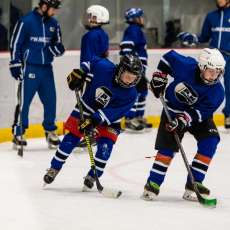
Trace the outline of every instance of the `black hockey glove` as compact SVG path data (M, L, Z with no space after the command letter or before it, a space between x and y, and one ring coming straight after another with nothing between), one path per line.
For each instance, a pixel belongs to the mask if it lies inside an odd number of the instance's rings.
M154 94L156 98L159 98L160 94L163 94L167 84L168 83L167 74L160 72L154 72L152 76L152 80L150 82L150 88Z
M22 81L23 79L22 67L22 63L18 62L12 62L14 61L10 62L10 66L9 66L11 74L11 75L14 79Z
M95 119L90 118L86 118L85 120L80 122L79 128L80 132L84 133L85 131L88 134L92 133L94 129L98 124L99 123L94 120Z
M169 132L173 132L175 131L179 132L179 133L184 131L184 129L188 126L189 122L189 117L182 113L181 114L177 114L175 119L171 122L166 124L166 128Z
M68 85L71 90L77 90L81 89L83 85L86 78L86 74L82 71L84 70L78 69L73 69L73 71L68 75L67 79Z

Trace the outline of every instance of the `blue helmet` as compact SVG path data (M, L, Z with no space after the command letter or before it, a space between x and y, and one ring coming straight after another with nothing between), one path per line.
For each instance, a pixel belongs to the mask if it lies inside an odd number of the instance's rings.
M126 10L125 14L125 18L127 22L131 21L135 18L140 17L144 15L144 11L140 8L128 8L130 9Z

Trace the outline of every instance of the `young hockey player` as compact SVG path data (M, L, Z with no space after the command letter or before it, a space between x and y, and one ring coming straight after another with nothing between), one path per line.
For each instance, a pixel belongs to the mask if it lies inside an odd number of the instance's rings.
M91 5L86 11L86 17L84 21L84 25L88 32L84 34L81 40L81 46L80 61L81 65L83 64L87 64L87 62L92 60L95 57L107 57L108 55L109 43L109 38L107 34L102 28L102 26L109 23L109 14L108 10L104 7L100 5Z
M61 4L61 0L40 0L39 6L20 19L16 25L10 42L11 54L10 69L12 77L21 82L20 92L17 93L22 96L20 98L21 103L17 105L15 112L15 118L12 131L13 131L13 143L17 146L22 144L27 145L25 138L21 138L28 126L28 119L29 107L36 92L37 92L44 107L44 120L42 124L44 128L46 137L49 147L57 146L59 143L59 139L55 132L57 128L55 124L56 110L56 93L52 65L54 57L61 56L64 52L64 47L62 43L60 27L54 16L57 12ZM20 118L22 121L22 131L20 125Z
M135 86L139 81L142 75L143 68L141 62L138 57L131 55L126 55L121 58L120 62L116 67L112 62L105 58L94 58L86 67L82 66L82 69L76 69L71 72L67 79L68 79L69 89L76 90L82 89L82 84L87 81L86 88L85 86L81 98L81 103L83 107L85 119L85 122L80 121L80 116L77 104L73 111L65 124L65 128L70 131L63 139L51 162L51 166L48 170L44 177L44 182L48 184L52 183L58 173L73 149L78 145L80 140L83 135L83 130L85 129L89 131L96 127L98 132L97 141L97 151L95 157L95 162L98 178L102 175L107 162L111 154L114 145L120 132L120 120L130 109L134 104L137 94ZM93 187L94 181L94 174L92 170L90 170L84 180L84 190ZM90 71L92 78L87 75Z
M217 0L216 3L218 9L214 11L208 13L205 19L200 35L192 34L187 32L183 32L178 35L179 39L186 45L191 44L195 44L199 42L202 43L210 42L209 44L211 48L218 48L224 57L226 62L225 74L224 75L225 97L225 106L223 110L225 117L225 128L230 131L230 45L229 41L230 37L229 29L230 7L230 0Z
M146 184L144 188L143 199L148 200L155 200L160 191L160 187L164 180L167 171L175 152L178 152L178 147L172 132L176 131L181 140L187 131L193 135L197 142L197 152L192 162L191 167L192 172L200 193L208 195L211 191L202 184L211 161L216 151L217 146L220 140L219 134L213 119L213 114L224 100L224 90L219 80L224 73L225 61L221 53L216 49L205 48L200 53L198 63L194 58L182 56L173 50L163 55L158 65L159 73L154 71L150 86L156 98L163 93L166 87L165 98L166 102L173 121L169 123L163 110L154 149L158 150L155 160L153 164ZM184 199L190 200L194 199L194 192L188 175L185 187ZM174 79L166 88L167 80L167 75L171 75Z
M102 26L108 24L109 22L109 14L108 10L104 7L100 5L91 5L86 11L84 22L83 22L85 27L88 31L88 32L84 34L81 40L81 44L80 63L81 67L83 65L87 66L88 64L93 58L98 57L107 57L108 55L109 43L109 38L107 34L102 28ZM86 147L86 142L85 144L84 138L79 145L79 147ZM95 139L91 136L90 138L92 142L93 145L95 145Z
M142 9L138 8L129 8L125 13L125 17L126 21L129 25L124 32L123 38L120 44L120 55L133 54L138 55L141 60L144 67L144 71L147 67L147 60L146 39L142 29L144 25L144 19L143 17L144 13ZM145 76L145 70L143 74L143 75L140 81L136 87L138 94L137 100L134 105L130 111L126 116L126 121L125 125L127 130L137 132L141 132L147 129L152 128L152 125L145 120L144 117L146 99L148 91L147 82Z

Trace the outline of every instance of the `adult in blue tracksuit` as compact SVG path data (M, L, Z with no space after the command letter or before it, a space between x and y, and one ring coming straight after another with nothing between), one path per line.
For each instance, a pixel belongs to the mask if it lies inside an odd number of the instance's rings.
M223 55L226 61L226 65L224 77L225 95L225 106L223 110L225 117L225 128L230 130L230 41L230 20L229 22L230 14L230 0L218 0L216 1L218 9L208 13L203 24L202 30L200 35L191 34L189 33L183 32L179 34L179 38L184 42L190 44L196 43L198 42L202 43L209 42L209 46L212 48L218 48Z
M108 56L109 42L109 38L107 33L103 30L102 26L108 24L109 22L109 14L108 10L104 7L100 5L91 5L86 11L86 17L84 23L85 28L88 30L83 36L81 40L80 66L84 66L87 67L87 63L89 62L96 57L101 57L103 58ZM90 73L89 76L90 78Z
M19 20L14 29L10 44L11 54L10 69L12 77L20 81L19 87L20 103L17 105L15 113L15 120L13 126L13 143L17 145L21 144L26 145L25 139L20 138L28 127L28 118L29 108L36 91L44 107L44 116L43 125L48 143L51 145L58 145L59 141L58 137L54 132L57 128L55 124L56 110L56 93L52 65L53 59L57 56L61 56L64 52L64 47L62 43L60 26L53 16L56 14L61 2L60 0L40 0L39 6L27 14ZM22 128L21 130L20 120L22 120Z
M152 126L151 124L147 123L144 117L146 99L148 91L147 85L147 81L145 77L145 74L147 66L147 59L148 57L146 47L146 39L142 29L144 25L143 10L139 8L129 8L125 13L125 17L126 21L129 25L124 32L122 40L120 44L120 55L122 56L131 53L137 55L141 60L144 67L143 76L140 82L136 85L138 96L135 104L128 114L126 116L126 129L130 131L134 131L139 132L143 131L146 128L151 128Z

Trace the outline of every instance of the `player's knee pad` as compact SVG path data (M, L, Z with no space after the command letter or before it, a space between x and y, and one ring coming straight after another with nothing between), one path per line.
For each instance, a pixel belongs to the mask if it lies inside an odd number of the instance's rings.
M99 139L97 143L97 149L96 158L100 158L99 159L107 161L109 158L111 154L113 147L114 143L111 139L102 137L102 138Z
M217 146L220 140L220 137L219 136L215 136L213 137L209 137L198 141L198 150L197 152L210 158L212 158L216 151Z

